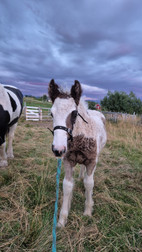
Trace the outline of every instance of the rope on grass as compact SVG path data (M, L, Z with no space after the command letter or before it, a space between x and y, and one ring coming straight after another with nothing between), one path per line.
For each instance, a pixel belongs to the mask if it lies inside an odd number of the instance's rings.
M56 176L56 198L54 212L53 222L52 237L53 237L52 244L52 252L56 252L56 232L57 218L58 204L59 188L59 183L61 170L61 166L62 162L61 159L58 159L57 173Z

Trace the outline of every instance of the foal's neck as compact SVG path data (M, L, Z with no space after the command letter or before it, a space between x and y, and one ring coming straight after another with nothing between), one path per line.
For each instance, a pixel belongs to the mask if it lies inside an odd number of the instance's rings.
M83 100L81 100L78 106L78 111L80 115L84 118L84 120L79 116L77 116L76 122L74 126L73 132L73 136L76 136L82 134L86 135L87 133L88 122L87 124L85 121L89 122L87 121L89 121L89 115L87 111L87 106Z

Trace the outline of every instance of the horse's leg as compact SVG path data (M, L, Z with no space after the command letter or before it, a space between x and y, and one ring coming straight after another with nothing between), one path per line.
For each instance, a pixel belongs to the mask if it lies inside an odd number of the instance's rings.
M8 164L7 161L7 157L5 149L6 149L6 142L4 142L0 147L0 167L5 166L9 165Z
M14 159L13 150L13 146L12 146L14 135L17 125L17 123L15 124L11 127L10 127L8 135L8 142L7 153L7 157L12 159L13 157Z
M67 221L67 219L69 212L71 204L72 195L73 187L73 167L71 167L70 163L66 160L64 160L65 174L65 176L63 182L63 201L61 209L58 223L58 227L64 227Z
M80 179L84 179L86 169L85 165L80 165L80 172L79 177Z
M86 171L84 179L85 193L86 200L85 202L85 206L84 215L92 216L90 215L92 215L92 211L94 203L92 198L94 183L94 177L93 179L94 175L95 167L93 166L94 167L93 169L90 165L86 167Z

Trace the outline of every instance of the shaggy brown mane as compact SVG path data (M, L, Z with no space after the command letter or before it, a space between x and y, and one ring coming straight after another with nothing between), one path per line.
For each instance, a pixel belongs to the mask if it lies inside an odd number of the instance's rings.
M58 91L60 92L58 96L58 97L63 99L70 98L72 96L70 94L66 92L66 93L61 90Z

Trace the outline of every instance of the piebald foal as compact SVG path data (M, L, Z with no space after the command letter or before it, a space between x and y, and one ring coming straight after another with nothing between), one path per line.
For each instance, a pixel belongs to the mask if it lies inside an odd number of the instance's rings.
M54 135L52 147L55 156L62 156L64 162L65 176L63 182L63 202L58 223L58 226L63 227L66 223L70 208L73 188L74 183L73 180L73 167L78 163L82 165L80 176L84 178L85 194L86 198L84 215L91 216L92 212L93 202L92 196L94 184L94 180L93 177L96 166L98 159L99 153L104 146L107 138L106 134L105 125L105 118L102 113L96 111L88 110L87 106L84 101L80 98L82 93L82 89L80 84L77 80L71 88L70 94L64 93L54 81L53 78L49 84L48 92L53 104L51 110L51 114L53 118L53 131Z

